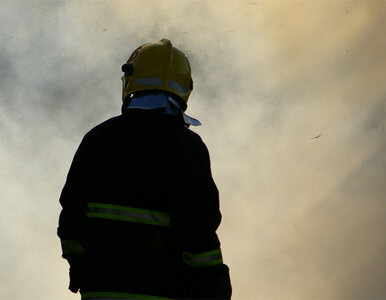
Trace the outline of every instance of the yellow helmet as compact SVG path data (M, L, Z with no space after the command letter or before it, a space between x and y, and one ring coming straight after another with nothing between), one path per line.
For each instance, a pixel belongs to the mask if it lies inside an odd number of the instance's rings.
M191 76L191 68L187 56L180 50L172 45L171 41L167 39L163 39L158 42L154 42L145 44L136 49L131 55L127 63L122 66L122 70L125 74L122 76L123 84L123 91L122 100L124 101L126 97L135 92L153 90L159 90L168 92L178 96L181 100L182 109L186 111L188 98L193 88L193 82Z

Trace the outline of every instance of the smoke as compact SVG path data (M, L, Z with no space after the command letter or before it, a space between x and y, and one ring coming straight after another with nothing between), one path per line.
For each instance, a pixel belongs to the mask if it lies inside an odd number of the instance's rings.
M385 171L386 63L385 1L119 1L0 1L0 185L3 213L0 223L0 285L0 299L79 299L67 290L67 263L59 257L61 252L56 230L60 208L58 198L74 153L82 137L91 127L112 116L119 114L121 97L120 67L135 48L144 43L167 38L188 54L193 70L194 90L189 101L188 113L202 121L203 127L193 129L200 134L210 150L213 174L220 191L223 220L219 232L225 261L230 267L235 299L386 299Z

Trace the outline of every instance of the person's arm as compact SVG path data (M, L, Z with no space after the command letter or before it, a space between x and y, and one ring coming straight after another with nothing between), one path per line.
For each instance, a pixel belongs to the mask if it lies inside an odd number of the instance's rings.
M181 142L178 157L174 202L171 217L171 225L182 250L187 289L190 297L194 299L230 299L232 291L228 267L223 263L220 244L216 231L221 221L221 214L219 208L219 200L218 191L212 177L208 150L200 138L194 140Z
M89 141L86 135L76 152L69 171L66 182L63 189L59 200L62 207L59 219L59 225L57 233L61 241L62 251L62 257L68 260L70 267L70 282L69 289L76 294L80 287L80 279L83 262L83 256L85 251L82 242L83 226L85 218L85 209L87 201L87 195L89 183L90 165Z

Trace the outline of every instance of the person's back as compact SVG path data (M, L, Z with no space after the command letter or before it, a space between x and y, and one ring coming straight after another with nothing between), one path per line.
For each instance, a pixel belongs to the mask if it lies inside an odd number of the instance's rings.
M150 295L159 298L230 298L231 290L227 266L222 263L220 244L215 232L220 223L221 217L218 205L218 192L211 175L208 151L198 135L187 129L182 118L163 113L161 109L137 109L123 109L123 114L98 125L85 136L75 156L60 200L63 208L60 218L58 233L62 241L63 256L68 259L72 268L72 291L76 292L79 287L83 299L147 299ZM161 94L149 92L148 96L155 100Z

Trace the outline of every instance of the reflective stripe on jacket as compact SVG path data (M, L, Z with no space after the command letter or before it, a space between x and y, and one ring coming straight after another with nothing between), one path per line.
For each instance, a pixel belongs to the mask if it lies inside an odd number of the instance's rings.
M146 295L142 294L123 293L111 292L90 292L86 293L82 293L82 300L111 300L118 300L116 299L123 300L174 300L171 298L167 298L163 297Z
M88 203L86 214L87 217L117 220L130 222L147 224L163 226L170 227L170 218L169 214L156 211L117 205L101 203Z

